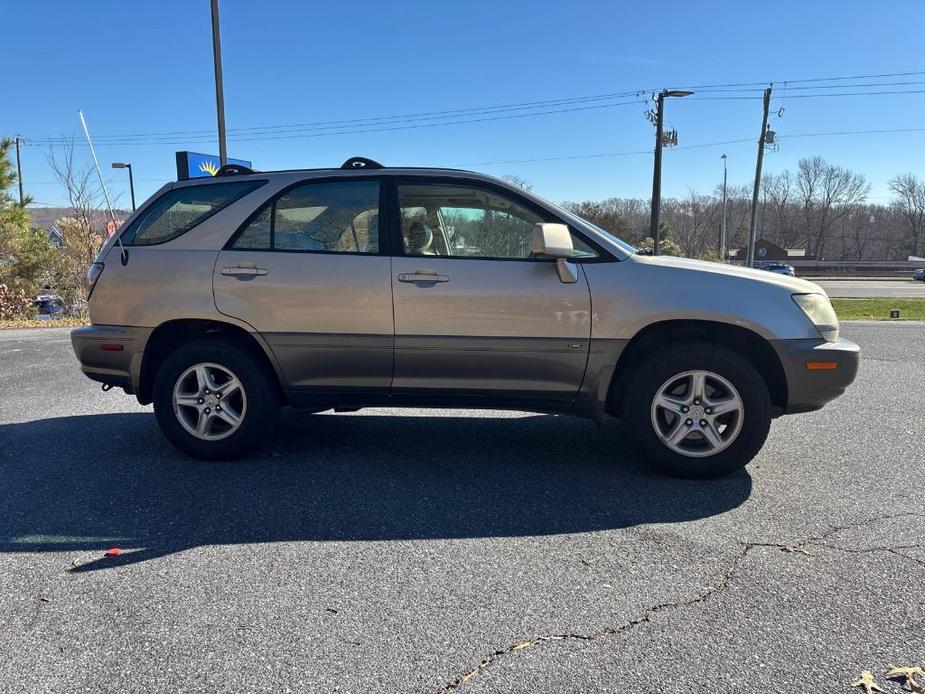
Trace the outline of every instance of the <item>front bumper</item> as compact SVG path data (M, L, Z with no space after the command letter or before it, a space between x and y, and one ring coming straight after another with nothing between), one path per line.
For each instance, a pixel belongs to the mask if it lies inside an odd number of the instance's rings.
M787 405L784 409L785 414L804 412L819 409L828 402L840 396L855 379L858 369L860 357L859 345L841 337L836 343L828 343L815 339L779 340L771 343L777 353L786 376L788 391ZM813 361L835 364L835 368L814 371L806 366Z
M121 387L127 394L134 394L138 390L144 346L153 329L117 326L90 325L72 330L71 335L72 346L79 362L83 373L92 379L111 386Z

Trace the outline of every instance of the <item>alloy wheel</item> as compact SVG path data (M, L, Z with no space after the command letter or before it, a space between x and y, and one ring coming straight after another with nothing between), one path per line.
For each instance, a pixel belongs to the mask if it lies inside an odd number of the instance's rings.
M744 417L744 404L737 390L727 379L713 372L702 370L691 370L672 376L658 389L651 405L651 420L656 433L663 444L676 453L690 457L706 457L715 455L730 446L740 433Z
M173 390L173 406L177 419L187 432L200 439L210 441L224 439L238 430L244 420L247 406L246 394L240 380L233 372L226 367L213 363L198 363L185 370L177 380Z

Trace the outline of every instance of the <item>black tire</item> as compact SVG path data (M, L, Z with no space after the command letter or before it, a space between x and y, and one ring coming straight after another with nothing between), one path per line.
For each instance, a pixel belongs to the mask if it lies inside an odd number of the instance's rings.
M683 345L669 346L652 354L635 367L636 372L629 383L622 406L623 417L630 440L658 473L687 478L713 478L729 474L742 468L750 462L762 447L768 435L771 421L771 402L766 383L749 360L725 348L703 342L696 342ZM652 421L652 402L661 386L674 376L690 370L702 370L712 372L726 379L738 392L744 406L741 428L736 438L724 449L708 457L692 457L674 451L659 438Z
M246 456L262 445L273 441L280 408L278 393L267 369L246 351L235 346L213 339L203 339L188 343L178 348L165 359L158 370L154 384L154 409L157 421L165 436L180 450L198 459L207 460L231 460ZM188 432L180 422L173 406L173 392L178 380L190 367L203 363L212 363L228 369L240 380L247 404L243 414L243 420L235 431L224 438L216 440L203 440Z

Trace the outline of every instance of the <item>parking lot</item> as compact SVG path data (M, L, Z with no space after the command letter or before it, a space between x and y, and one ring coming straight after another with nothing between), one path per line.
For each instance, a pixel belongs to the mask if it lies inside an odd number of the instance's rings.
M842 331L865 350L858 380L845 396L819 412L776 420L764 449L744 473L708 483L654 477L625 447L619 421L600 426L574 418L498 412L366 410L350 415L286 413L276 446L246 463L205 464L182 457L160 435L151 412L116 391L106 394L78 372L66 330L0 331L0 688L4 691L104 691L533 692L844 692L862 669L872 669L886 691L901 691L880 674L890 665L925 665L925 397L925 323L850 323ZM103 557L110 546L125 550L117 557Z

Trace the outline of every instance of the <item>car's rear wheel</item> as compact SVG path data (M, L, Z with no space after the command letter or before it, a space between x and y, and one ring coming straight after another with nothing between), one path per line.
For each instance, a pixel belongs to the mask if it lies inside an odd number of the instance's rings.
M754 366L745 358L728 350L704 342L663 349L639 364L627 390L623 411L629 434L656 470L673 476L707 478L728 474L745 466L758 452L767 438L771 419L771 403L767 387Z
M215 340L201 340L180 347L167 357L158 371L154 386L154 407L157 420L166 437L179 449L199 459L224 460L243 457L272 438L279 410L279 401L272 383L260 364L245 351Z

